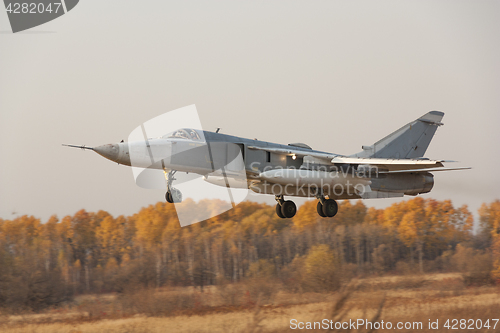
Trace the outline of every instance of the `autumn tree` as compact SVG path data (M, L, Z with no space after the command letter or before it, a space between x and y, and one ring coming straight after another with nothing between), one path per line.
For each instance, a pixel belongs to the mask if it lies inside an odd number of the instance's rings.
M310 200L303 204L293 219L282 219L276 216L274 206L252 202L242 202L232 209L202 222L183 227L179 223L175 206L165 203L158 203L144 208L134 215L113 217L105 211L89 212L82 210L60 219L53 215L45 223L32 216L23 216L10 220L0 220L0 306L15 300L19 306L41 307L56 303L72 294L114 291L120 292L139 286L161 287L167 285L199 286L228 282L265 280L267 276L274 276L287 284L291 281L316 281L302 286L309 289L315 283L323 288L337 289L340 271L359 275L403 271L417 259L419 269L423 272L425 260L445 260L441 254L447 251L446 260L455 260L455 269L463 271L471 269L484 272L486 265L478 265L479 261L487 263L485 257L493 253L495 260L494 277L500 278L500 201L484 204L479 211L482 236L486 241L482 248L473 248L474 244L482 244L472 233L473 218L466 205L456 208L447 200L441 201L419 198L398 202L385 209L367 208L362 201L341 201L338 215L332 218L320 218L316 210L317 200ZM216 200L203 200L198 203L186 198L182 207L195 217L201 214L220 212L227 203ZM27 285L32 289L31 299L46 299L46 302L27 302Z
M314 246L310 249L304 263L306 275L304 277L312 288L316 290L334 290L338 288L340 283L338 270L340 269L333 252L327 245L323 244Z
M479 210L480 224L482 229L481 231L486 237L491 244L493 260L493 266L492 277L497 280L500 280L500 200L496 200L489 204L483 204Z
M397 226L399 237L411 250L416 249L418 255L419 267L420 272L424 272L423 263L424 254L427 253L429 258L435 258L445 249L449 241L454 238L457 239L466 238L472 228L472 217L465 206L456 211L450 201L439 202L431 199L416 198L405 202L399 203L394 210L390 209L387 215L390 219L386 223L393 226Z

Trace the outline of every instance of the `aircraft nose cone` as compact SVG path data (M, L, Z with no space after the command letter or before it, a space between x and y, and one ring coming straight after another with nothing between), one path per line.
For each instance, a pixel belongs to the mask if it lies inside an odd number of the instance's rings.
M118 144L108 144L100 146L94 148L94 151L106 158L113 161L118 162L119 152L119 148Z

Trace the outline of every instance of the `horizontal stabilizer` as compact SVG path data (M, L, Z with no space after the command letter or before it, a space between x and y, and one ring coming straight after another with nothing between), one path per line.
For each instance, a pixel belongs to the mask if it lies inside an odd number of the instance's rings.
M443 171L462 170L471 169L471 167L459 167L455 168L433 168L419 169L399 170L386 171L382 171L378 172L381 174L398 173L406 173L425 172L430 172Z
M421 169L436 168L443 167L442 161L438 160L431 160L409 159L394 159L372 158L366 158L344 157L337 156L331 160L332 163L337 164L348 164L367 165L371 165L380 167L389 170L400 170Z

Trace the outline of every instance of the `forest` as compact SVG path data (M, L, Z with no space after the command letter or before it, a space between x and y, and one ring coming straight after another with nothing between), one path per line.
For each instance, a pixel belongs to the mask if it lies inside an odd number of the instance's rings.
M473 233L474 219L467 206L455 207L451 201L417 198L396 203L384 209L367 208L362 201L339 203L339 214L333 218L321 218L316 214L316 201L305 202L293 219L281 219L276 216L274 206L245 201L229 211L205 221L181 229L173 204L159 203L143 208L132 216L113 216L104 211L90 212L82 210L60 219L54 215L46 222L32 216L22 216L9 220L0 220L0 308L36 311L68 302L78 294L120 293L137 288L155 289L164 287L193 286L201 290L210 286L231 284L255 278L274 279L290 290L334 291L353 277L377 276L437 272L461 272L468 284L494 284L500 280L500 200L483 204L479 210L478 230ZM223 203L215 201L201 202L209 209Z

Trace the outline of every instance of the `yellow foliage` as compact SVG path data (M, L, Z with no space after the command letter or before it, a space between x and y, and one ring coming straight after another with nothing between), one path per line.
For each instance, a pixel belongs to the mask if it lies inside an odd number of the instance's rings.
M269 260L263 259L261 259L257 261L250 264L249 267L248 272L248 276L252 277L261 278L268 278L273 276L275 271L275 267L274 266Z
M306 275L302 277L307 280L312 287L321 290L327 289L328 290L332 290L337 289L339 283L338 279L338 275L336 271L337 265L333 251L325 244L313 246L309 251L304 262Z
M119 266L117 260L113 257L111 257L106 264L105 269L105 271L111 273L117 270Z
M500 280L500 200L496 200L488 205L484 203L479 210L480 222L483 232L491 238L492 246L493 266L492 277L497 280Z
M480 222L480 226L488 233L494 238L500 236L500 200L496 200L488 205L483 203L479 210Z
M296 229L300 231L310 228L315 228L321 218L317 213L317 201L311 200L312 201L307 201L301 206L296 215L293 219L293 223Z
M238 204L236 208L199 223L181 228L173 204L159 203L143 208L136 215L114 217L103 211L95 213L81 210L60 220L54 215L45 223L31 216L22 216L12 220L0 220L0 265L13 281L24 274L22 268L28 267L37 274L61 275L65 291L79 293L100 290L115 290L115 279L125 285L133 275L136 284L161 286L170 285L202 285L213 284L221 278L239 281L248 277L264 278L276 273L278 277L301 282L301 288L336 289L342 272L349 271L349 265L355 265L357 274L393 271L399 262L413 262L417 253L421 269L426 261L435 269L443 269L441 264L432 262L446 250L453 254L458 243L477 244L469 241L472 237L473 218L466 205L455 208L450 200L441 201L418 198L396 203L385 209L367 208L362 201L343 201L339 203L339 213L333 218L320 218L317 213L317 200L311 200L302 205L293 219L282 219L276 216L274 205L246 202ZM481 225L489 237L481 256L493 254L495 266L492 275L500 279L500 200L482 206L479 212ZM203 200L198 202L186 199L183 208L195 214L220 211L224 202ZM463 251L457 247L463 258L480 258Z

